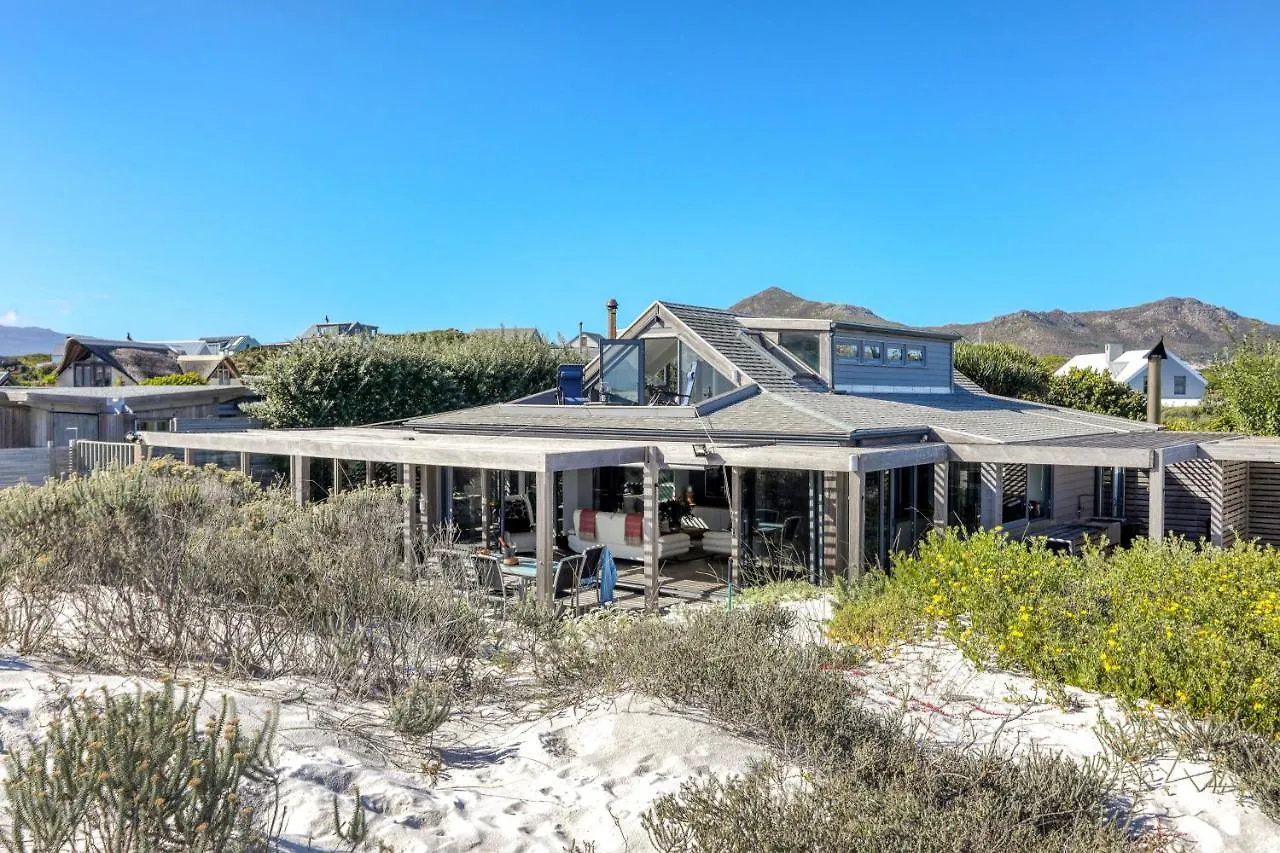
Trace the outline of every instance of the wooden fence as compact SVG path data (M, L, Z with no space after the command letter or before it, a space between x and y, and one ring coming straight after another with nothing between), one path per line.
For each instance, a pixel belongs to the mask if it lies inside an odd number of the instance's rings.
M132 464L136 459L137 445L133 443L84 440L73 442L70 448L71 468L78 474L86 474L95 470L104 470L111 467L122 467Z
M8 488L22 482L38 485L43 483L52 476L57 477L65 470L66 454L64 449L60 450L52 447L22 448L0 450L0 488Z

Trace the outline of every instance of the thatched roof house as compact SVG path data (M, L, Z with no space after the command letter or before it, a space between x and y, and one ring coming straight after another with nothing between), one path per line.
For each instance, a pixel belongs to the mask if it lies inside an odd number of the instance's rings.
M123 341L84 337L70 337L67 342L63 357L56 374L55 385L67 387L97 387L138 385L144 380L187 373L196 373L208 382L226 384L240 376L232 361L225 355L202 355L188 356L176 351L169 344L127 340Z

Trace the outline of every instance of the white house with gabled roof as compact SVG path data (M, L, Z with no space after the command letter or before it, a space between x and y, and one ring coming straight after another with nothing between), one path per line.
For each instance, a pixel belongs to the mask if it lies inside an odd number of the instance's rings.
M1086 369L1103 373L1145 395L1147 391L1148 349L1124 350L1122 344L1112 343L1104 346L1103 351L1073 356L1055 372L1058 376L1066 375L1071 369ZM1184 407L1201 405L1204 396L1206 381L1202 374L1171 350L1166 349L1167 359L1162 361L1161 401L1162 407Z

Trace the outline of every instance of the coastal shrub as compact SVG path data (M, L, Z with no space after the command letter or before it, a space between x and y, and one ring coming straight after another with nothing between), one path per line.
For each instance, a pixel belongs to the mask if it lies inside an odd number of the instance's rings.
M429 735L447 720L452 702L452 685L447 681L438 680L432 681L419 680L412 683L402 692L392 697L389 705L388 718L394 730L402 734L417 737Z
M6 785L9 826L0 839L9 851L93 850L114 853L175 850L210 851L248 849L256 839L252 824L255 809L242 795L242 782L264 782L270 777L269 751L275 727L271 721L257 734L244 733L233 702L224 696L218 714L199 722L204 691L177 693L171 681L161 691L126 695L81 696L72 700L64 715L49 725L42 745L11 754Z
M1280 436L1280 341L1264 339L1250 334L1226 356L1220 359L1206 372L1206 402L1220 409L1226 428L1256 435Z
M575 355L554 349L541 340L479 335L445 336L318 338L284 347L259 365L252 387L266 399L253 407L253 414L278 428L344 426L384 422L514 399L554 386L558 364Z
M916 553L898 555L891 576L869 580L864 595L855 597L838 610L828 630L834 639L863 644L882 644L932 633L939 625L970 658L1023 667L1037 677L1186 710L1194 715L1226 718L1268 735L1280 732L1280 551L1241 541L1229 548L1202 547L1174 538L1159 542L1137 541L1132 548L1073 557L1051 552L1041 543L1013 543L998 532L979 532L966 537L952 532L925 540Z
M1114 379L1110 375L1090 369L1074 368L1063 375L1050 376L1046 401L1052 404L1074 409L1136 420L1145 420L1147 406L1146 397L1131 387Z
M958 342L954 349L954 367L988 393L1009 397L1034 400L1042 399L1048 392L1051 373L1042 361L1023 348L1008 343L980 343Z
M788 581L777 581L759 586L748 587L742 591L743 598L751 604L776 604L789 601L802 601L816 599L830 592L830 590L806 581L790 580Z
M607 695L630 690L704 713L717 723L766 744L783 763L767 763L740 778L698 778L655 803L642 819L653 845L662 851L794 851L855 849L976 850L1004 853L1056 850L1088 853L1142 849L1138 831L1114 820L1111 777L1099 766L1035 752L1021 757L933 744L917 738L901 720L866 707L847 671L861 660L857 652L792 641L795 614L777 606L759 605L736 610L700 609L669 617L606 616L577 623L578 644L559 637L560 646L578 651L555 659L562 674Z
M210 383L197 373L187 372L185 373L175 374L145 378L139 382L140 385L149 386L203 386Z
M165 671L194 666L250 677L308 674L359 696L390 696L423 677L465 678L487 625L481 609L438 582L414 579L403 565L400 492L393 487L346 491L321 504L296 507L282 489L261 489L237 473L197 469L167 460L0 493L0 633L26 653L49 650L107 670Z

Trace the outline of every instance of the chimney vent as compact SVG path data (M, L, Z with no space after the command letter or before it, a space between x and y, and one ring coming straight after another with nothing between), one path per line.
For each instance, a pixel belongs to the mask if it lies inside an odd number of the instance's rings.
M1161 420L1162 374L1162 362L1167 359L1163 336L1157 344L1147 353L1147 399L1148 423L1159 424Z
M608 318L608 339L616 339L617 335L617 317L618 303L616 299L611 298L606 305Z
M1108 343L1104 345L1104 352L1108 365L1118 360L1125 350L1123 344L1117 343Z

